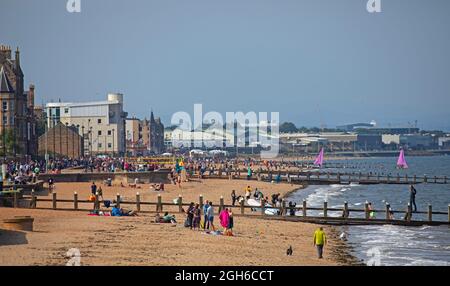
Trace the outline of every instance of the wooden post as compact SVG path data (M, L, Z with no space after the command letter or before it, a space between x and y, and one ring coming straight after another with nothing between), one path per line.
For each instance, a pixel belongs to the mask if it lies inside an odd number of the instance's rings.
M285 199L282 199L282 204L280 212L280 215L283 216L285 212L286 208L286 203Z
M140 212L141 210L140 198L140 194L138 191L136 194L136 208L137 212Z
M343 216L345 219L349 217L348 204L347 200L345 203L344 201L344 216Z
M265 215L265 199L262 198L261 201L261 215L265 216L263 215Z
M78 210L78 196L77 192L74 192L74 210Z
M434 176L434 183L437 183L437 176Z
M380 174L377 174L377 182L380 183Z
M397 183L400 183L400 174L397 174Z
M303 200L302 211L303 217L306 217L307 215L307 201L305 200Z
M448 206L448 221L450 224L450 203Z
M162 199L161 194L158 194L157 199L156 212L162 212L163 210Z
M414 174L413 180L413 184L416 184L417 180L417 176L415 175Z
M423 182L425 183L429 182L428 181L427 175L424 175Z
M328 205L327 201L324 201L323 210L324 218L327 218L327 209L328 209L327 205Z
M444 176L444 184L447 184L447 176Z
M119 193L117 193L116 196L116 204L117 208L121 209L120 208L120 205L121 197Z
M365 211L365 218L367 221L370 217L369 208L369 204L366 200L364 211Z
M388 203L386 203L385 208L385 216L386 220L390 220L390 204Z
M95 197L94 206L94 210L99 210L99 196L98 192L96 192Z
M388 184L390 180L390 176L388 173L386 177L387 178L386 180Z
M179 211L181 213L183 212L182 201L182 195L180 194L178 199Z
M33 189L31 193L32 199L31 204L31 208L35 209L36 207L37 201L34 189Z
M406 173L405 175L405 180L408 184L409 182L408 176Z
M52 201L53 209L56 210L57 206L57 200L56 202L57 198L57 193L55 192L56 193L52 193Z
M428 206L428 221L431 222L432 222L432 206L430 203Z
M407 217L407 221L410 222L412 217L412 208L411 204L408 203L407 212L408 212Z
M224 211L224 199L222 195L220 198L220 199L219 214L223 209Z
M15 190L13 194L13 207L16 208L18 207L18 194Z
M245 200L241 200L240 203L241 214L244 215L245 214L245 210L244 206Z

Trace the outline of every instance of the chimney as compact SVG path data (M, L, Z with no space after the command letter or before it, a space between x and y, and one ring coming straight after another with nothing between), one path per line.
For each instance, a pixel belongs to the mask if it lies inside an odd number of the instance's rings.
M35 90L35 86L32 84L30 84L29 89L27 100L27 104L30 111L34 110L34 106Z
M11 48L8 46L4 45L0 45L0 51L4 56L7 59L11 59Z
M19 70L20 66L20 53L19 48L18 46L15 52L15 58L16 70ZM11 51L10 52L11 54Z

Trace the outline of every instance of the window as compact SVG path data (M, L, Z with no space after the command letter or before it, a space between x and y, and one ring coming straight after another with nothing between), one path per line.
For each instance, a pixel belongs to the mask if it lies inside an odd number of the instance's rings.
M5 112L8 108L8 102L7 101L3 101L2 104L2 108Z
M97 120L99 125L100 124L102 123L102 120L100 119Z
M3 118L3 124L6 125L8 124L8 119L6 115L4 113Z
M110 143L108 143L108 148L112 148L112 144Z
M111 135L112 133L112 131L110 130L108 130L108 135Z
M98 143L97 147L98 145L98 148L102 148L102 143Z
M64 113L67 114L69 113L69 108L64 108Z
M102 135L102 131L100 129L98 132L99 137L100 136Z

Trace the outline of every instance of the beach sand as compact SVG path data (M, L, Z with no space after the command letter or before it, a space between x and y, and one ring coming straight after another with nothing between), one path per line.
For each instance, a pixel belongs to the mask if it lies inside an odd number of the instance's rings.
M194 265L218 265L222 266L247 265L332 265L351 264L351 259L344 244L337 239L335 231L329 227L325 227L330 242L325 251L325 258L321 260L317 259L315 249L312 245L312 236L317 225L296 222L270 221L248 217L235 216L234 237L215 236L187 229L182 226L185 216L174 211L178 221L178 226L153 223L154 214L143 214L137 217L91 217L85 212L0 208L0 220L17 216L31 216L35 219L33 232L16 232L0 230L0 265L64 265L70 260L65 256L68 249L79 248L81 255L81 265L179 265L183 266ZM181 190L174 186L168 186L162 201L177 197L180 192L187 201L197 201L200 193L207 199L217 201L222 194L225 198L225 204L230 203L229 194L233 188L240 194L248 183L244 181L212 180L205 180L201 183L197 182L186 183ZM157 193L148 189L149 185L143 185L141 190L117 187L103 187L104 198L113 198L118 191L126 198L133 199L136 191L140 192L142 201L155 201ZM72 198L74 190L78 192L81 198L90 194L89 183L60 183L55 187L59 198ZM250 186L259 188L266 194L277 192L284 194L291 191L294 187L287 184L277 185L253 181ZM286 249L292 244L294 252L293 256L286 256ZM216 227L220 224L216 216Z

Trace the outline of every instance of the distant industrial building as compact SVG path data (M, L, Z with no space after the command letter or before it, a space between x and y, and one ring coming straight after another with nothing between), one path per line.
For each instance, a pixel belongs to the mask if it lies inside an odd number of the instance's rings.
M402 146L407 148L418 149L422 149L431 148L435 144L435 140L431 135L411 134L382 134L382 140L383 144L387 145L391 145Z

